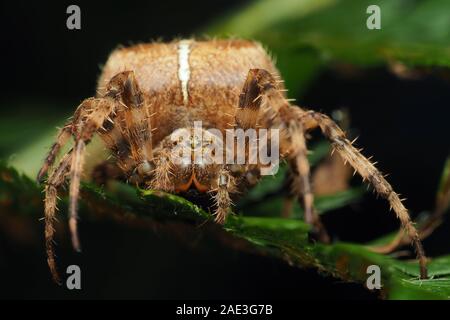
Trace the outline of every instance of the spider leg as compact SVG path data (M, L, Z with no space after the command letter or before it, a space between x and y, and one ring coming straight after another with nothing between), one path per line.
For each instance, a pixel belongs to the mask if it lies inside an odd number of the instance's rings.
M280 130L280 142L281 152L288 154L288 158L293 174L293 187L295 195L304 209L305 213L305 221L314 227L314 231L322 241L328 242L329 238L313 206L314 199L311 187L310 178L310 168L307 156L306 140L302 126L292 115L290 111L290 106L283 94L278 88L277 82L274 76L267 71L262 69L250 69L240 97L239 104L236 114L236 122L238 126L244 129L257 127L259 119L262 127ZM287 215L290 207L292 207L292 201L288 198L286 201L286 206L283 211L283 215Z
M368 180L378 193L389 202L401 223L403 228L414 245L419 262L421 278L423 279L427 278L426 258L419 235L415 227L410 218L408 211L404 206L399 196L374 165L356 149L346 137L343 131L326 115L312 111L304 111L299 108L297 112L300 121L306 130L310 130L319 127L324 135L331 141L333 147L341 156L348 163L360 174L364 181Z
M263 85L258 77L257 69L250 69L239 98L239 104L235 114L235 127L245 130L250 128L254 129L258 127L258 121L261 103L260 86ZM217 188L215 189L214 200L216 207L215 214L215 223L223 224L230 212L231 207L233 203L230 196L231 191L234 191L235 178L231 174L226 168L226 166L223 166L219 173L217 183ZM244 145L245 151L245 160L247 164L249 154L249 147L245 141ZM251 166L245 165L246 168L241 171L245 172Z
M53 224L55 219L55 212L57 209L57 189L64 183L66 175L70 168L72 157L72 150L70 150L61 160L58 166L48 179L45 188L45 199L44 203L45 209L45 241L47 256L47 261L53 278L56 283L61 283L60 278L56 266L53 242L55 231Z
M109 94L117 97L123 108L119 108L119 118L120 122L118 127L120 128L122 135L127 141L129 145L130 157L134 160L137 165L152 158L152 141L151 133L152 131L150 117L151 119L150 108L144 104L144 98L133 71L125 71L113 77L108 86Z
M172 177L174 174L172 168L172 164L171 160L170 153L165 150L161 150L154 159L155 167L153 171L153 178L150 183L150 188L157 190L161 190L167 192L171 192L175 189L174 186Z
M406 245L410 242L409 235L405 234L404 230L400 229L395 237L391 242L381 246L377 246L371 247L372 251L380 253L387 254L391 253L400 247ZM432 234L434 230L440 226L443 222L441 217L432 216L418 229L419 237L422 241Z
M305 221L314 227L313 231L320 241L327 243L330 241L329 237L317 213L314 208L314 196L312 191L310 173L310 167L307 155L306 141L303 129L298 122L291 120L287 126L287 130L290 140L292 151L289 155L289 163L293 173L293 190L301 204L303 204Z
M79 189L86 145L88 144L98 129L103 126L105 121L114 110L116 106L115 100L108 98L90 98L83 101L77 110L73 125L73 130L75 138L75 144L73 150L72 160L70 170L69 208L69 226L72 238L72 243L75 250L80 252L81 248L77 230Z
M126 180L134 184L138 184L142 183L142 176L151 175L152 165L149 161L153 160L152 135L151 118L153 115L151 111L153 105L145 103L143 94L139 87L136 77L132 71L126 71L116 75L112 78L107 86L107 96L113 97L118 103L117 111L108 120L102 129L98 131L100 137L115 156L117 160L117 165L123 172Z
M445 181L441 182L443 185L442 191L438 194L433 212L419 227L419 236L421 240L426 238L433 233L434 230L440 226L443 222L443 216L450 206L450 176ZM377 252L384 253L390 253L400 247L404 245L408 244L409 240L407 236L403 231L404 230L399 230L395 238L389 243L383 246L373 247L372 249ZM450 169L450 162L447 162L447 169Z
M79 194L80 181L83 164L85 147L90 141L96 132L102 133L102 138L109 134L110 130L114 129L114 123L110 118L116 116L116 111L130 108L130 112L124 111L124 115L125 129L131 121L130 129L127 133L128 141L131 141L136 134L136 140L142 143L143 148L137 148L133 150L138 158L141 151L139 149L148 151L151 144L149 137L150 133L143 132L149 122L149 117L145 117L137 123L136 121L137 116L135 111L143 106L143 96L138 86L133 72L127 71L118 74L112 78L108 84L106 93L103 97L97 98L90 98L83 101L77 109L71 122L65 126L59 135L58 140L51 149L46 161L40 172L39 179L48 171L48 167L53 161L61 147L68 139L68 134L71 133L74 137L75 143L71 157L70 176L69 207L69 226L71 233L73 246L78 252L80 249L80 243L78 238L77 227L78 214L77 213L78 206L77 201ZM122 145L119 145L118 150L123 150ZM111 143L117 142L113 138ZM121 104L124 108L120 108Z
M71 121L63 127L59 132L56 141L52 146L44 162L44 163L39 172L36 179L38 183L42 183L44 177L47 173L51 166L54 164L56 157L63 146L67 143L71 136Z
M53 223L56 208L57 198L57 188L64 182L66 174L69 173L71 177L70 192L70 202L69 209L70 215L69 222L69 226L72 233L72 239L75 249L79 250L80 246L76 232L76 214L79 183L82 165L82 158L85 145L90 139L94 131L103 124L104 118L100 116L101 112L109 114L105 109L112 110L114 105L109 98L91 98L83 101L81 105L77 108L74 118L70 124L66 125L64 129L59 136L58 141L51 149L50 153L47 158L52 160L46 163L54 162L54 158L63 141L68 139L66 136L67 132L75 133L75 146L60 160L60 165L53 171L45 185L45 217L46 227L45 227L47 259L52 274L55 281L59 283L59 277L56 269L53 245L54 230ZM40 169L43 174L49 169L44 163L44 169Z
M39 171L37 178L38 183L43 182L43 179L54 162L58 154L61 149L68 141L73 134L75 124L83 120L82 118L88 117L91 110L91 105L87 102L95 98L91 98L85 100L77 109L74 115L74 119L69 120L59 132L57 136L56 142L51 146L50 150L47 155L43 165ZM111 79L110 86L108 92L104 97L114 97L117 93L117 89L113 86L113 82Z
M70 173L69 205L69 227L71 235L72 243L74 249L79 252L81 251L81 247L78 235L77 224L78 226L78 202L80 182L84 158L84 152L86 144L85 140L76 140L72 161Z
M72 237L72 243L75 250L80 251L80 244L77 229L77 222L78 216L77 212L80 181L84 157L85 146L89 142L93 135L103 124L105 120L115 108L115 102L110 98L89 98L82 102L75 113L74 119L70 127L75 136L75 143L74 147L61 161L60 165L52 174L46 184L45 190L46 196L45 200L46 232L46 243L48 262L51 271L56 282L59 278L57 274L54 258L53 245L52 245L54 234L53 221L56 208L57 191L57 187L63 183L66 174L69 169L70 177L69 202L69 227Z
M127 139L132 159L137 163L141 163L151 156L151 132L148 131L150 122L148 117L142 117L140 109L144 107L144 100L142 92L140 90L133 71L125 71L114 76L109 82L107 86L107 92L103 98L93 98L85 100L79 108L80 111L75 120L78 120L74 126L75 143L70 175L69 208L69 226L72 238L72 243L75 250L80 252L81 248L77 229L78 221L78 204L79 190L85 150L86 146L90 141L95 133L102 128L108 135L108 131L104 126L110 122L110 115L115 117L116 111L120 112L119 119L123 121L120 126L124 137ZM111 131L115 127L109 127ZM106 137L104 132L102 138Z
M230 193L233 188L233 182L234 182L233 178L227 170L223 167L219 174L217 183L217 187L216 191L214 195L214 200L216 205L216 209L214 214L215 216L215 222L223 225L225 221L230 212L230 209L233 204L232 199L231 201Z
M260 69L251 69L248 73L247 77L239 97L239 104L235 114L236 127L241 128L245 130L251 128L255 129L258 125L258 119L260 115L263 89L265 85L271 85L267 81L265 74L260 73Z

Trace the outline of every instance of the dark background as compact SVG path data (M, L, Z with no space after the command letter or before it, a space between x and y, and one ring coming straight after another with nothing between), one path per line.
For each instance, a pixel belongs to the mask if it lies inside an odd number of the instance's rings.
M76 294L54 286L48 277L43 250L40 246L30 248L16 243L6 234L0 234L1 297L8 298L84 297L141 298L209 298L274 297L356 298L375 297L356 285L343 284L334 279L319 276L313 271L301 271L274 260L245 253L236 253L224 247L206 230L199 238L211 242L211 246L199 245L198 250L187 250L185 242L196 238L193 234L180 241L175 240L164 230L153 234L146 231L119 228L113 224L91 224L83 229L82 237L91 240L82 257L76 257L62 244L61 260L84 259L79 263L93 269L107 262L115 265L110 269L92 271L82 292ZM15 108L33 101L52 102L45 113L69 114L81 100L95 94L95 86L101 65L116 46L162 38L166 40L200 34L205 26L246 1L146 1L104 2L83 1L50 3L17 1L2 2L0 20L2 69L1 104L0 117L20 116L25 118L37 110L29 110L34 106ZM380 169L391 174L389 179L395 189L409 199L405 202L414 215L433 207L436 190L443 164L448 153L450 84L448 73L439 71L441 76L425 75L415 80L400 79L384 68L375 68L350 77L344 76L331 69L323 72L302 97L297 97L301 104L326 113L343 106L349 109L353 127L357 129L360 136L357 144L364 147L366 155L374 155ZM386 204L369 193L360 204L326 214L323 220L335 238L350 241L367 241L397 228L398 223ZM445 224L424 243L428 255L449 253L449 224ZM80 5L82 13L82 30L69 32L66 27L66 7L71 4ZM154 243L149 247L142 247L136 243Z

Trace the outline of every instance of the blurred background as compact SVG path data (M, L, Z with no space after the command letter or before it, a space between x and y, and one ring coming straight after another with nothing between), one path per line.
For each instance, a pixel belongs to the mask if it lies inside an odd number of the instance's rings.
M299 105L329 114L338 109L347 110L352 128L365 155L374 155L380 169L390 174L389 179L395 189L407 198L406 205L414 216L432 209L443 166L449 153L450 81L450 2L392 0L380 1L309 0L215 1L90 1L34 3L16 0L1 3L0 29L2 34L2 81L0 103L0 158L27 175L34 177L55 134L55 127L60 126L82 100L95 94L96 81L110 52L119 45L126 45L158 39L169 40L179 37L238 36L259 40L273 53L288 88L290 98L296 98ZM373 298L377 297L358 285L319 275L314 271L301 271L275 259L232 250L219 240L215 229L195 232L187 227L184 234L173 237L170 228L162 227L152 231L133 226L124 227L117 223L97 221L84 225L81 236L86 247L82 257L71 252L67 238L58 238L61 265L76 261L86 269L86 285L81 292L70 292L53 284L48 274L42 240L42 221L18 213L14 218L0 207L0 298L267 298ZM322 219L335 239L356 242L366 242L398 228L398 223L385 202L368 193L358 202L326 213ZM424 244L429 256L450 253L448 220ZM68 30L66 8L75 3L81 8L81 30ZM378 4L381 9L381 30L367 30L368 4ZM19 235L13 230L27 230Z

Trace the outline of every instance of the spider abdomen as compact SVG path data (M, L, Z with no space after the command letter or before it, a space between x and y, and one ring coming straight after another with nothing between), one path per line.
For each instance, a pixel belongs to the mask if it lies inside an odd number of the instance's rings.
M270 57L259 43L242 40L217 40L205 41L183 40L166 43L158 43L142 44L127 48L121 48L114 51L110 56L104 68L98 84L98 91L100 95L105 93L107 83L117 74L124 71L133 71L140 88L144 94L145 108L150 108L153 115L151 125L154 130L152 139L154 144L158 143L166 136L176 129L192 125L193 121L202 121L204 126L216 128L223 130L230 127L239 98L240 93L249 69L258 68L267 70L277 75L278 73Z

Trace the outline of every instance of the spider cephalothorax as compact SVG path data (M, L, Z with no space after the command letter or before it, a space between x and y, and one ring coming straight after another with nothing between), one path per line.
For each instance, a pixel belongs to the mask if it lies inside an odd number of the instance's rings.
M421 267L421 277L426 278L425 257L419 237L405 207L390 185L372 163L359 152L345 136L344 132L326 115L291 105L285 95L282 81L268 54L258 43L241 40L217 40L205 41L184 40L168 43L155 43L139 45L114 51L107 62L99 81L97 97L83 100L73 117L61 130L38 176L40 182L53 164L62 146L73 136L74 145L48 177L45 189L46 242L49 265L54 278L58 281L52 244L54 234L53 223L58 189L68 177L70 181L69 222L74 248L79 250L80 246L77 234L77 202L86 144L97 133L117 161L106 164L111 170L110 178L121 177L131 183L150 188L172 192L186 192L192 189L212 196L215 204L214 209L217 223L223 223L230 210L232 196L256 184L267 164L259 160L250 162L250 140L245 140L245 162L236 161L236 153L226 161L217 161L208 145L219 142L223 145L223 137L228 129L254 130L258 133L267 129L276 130L279 134L276 145L271 137L265 143L278 147L278 154L289 164L293 178L291 198L297 198L304 208L306 221L311 224L321 240L328 241L327 235L313 207L313 196L310 185L305 133L318 127L329 140L334 149L389 202L415 247ZM174 161L181 144L188 151L182 161ZM200 134L195 134L195 122L202 122ZM231 149L226 147L219 151L221 156ZM207 129L214 129L217 134L211 134Z

